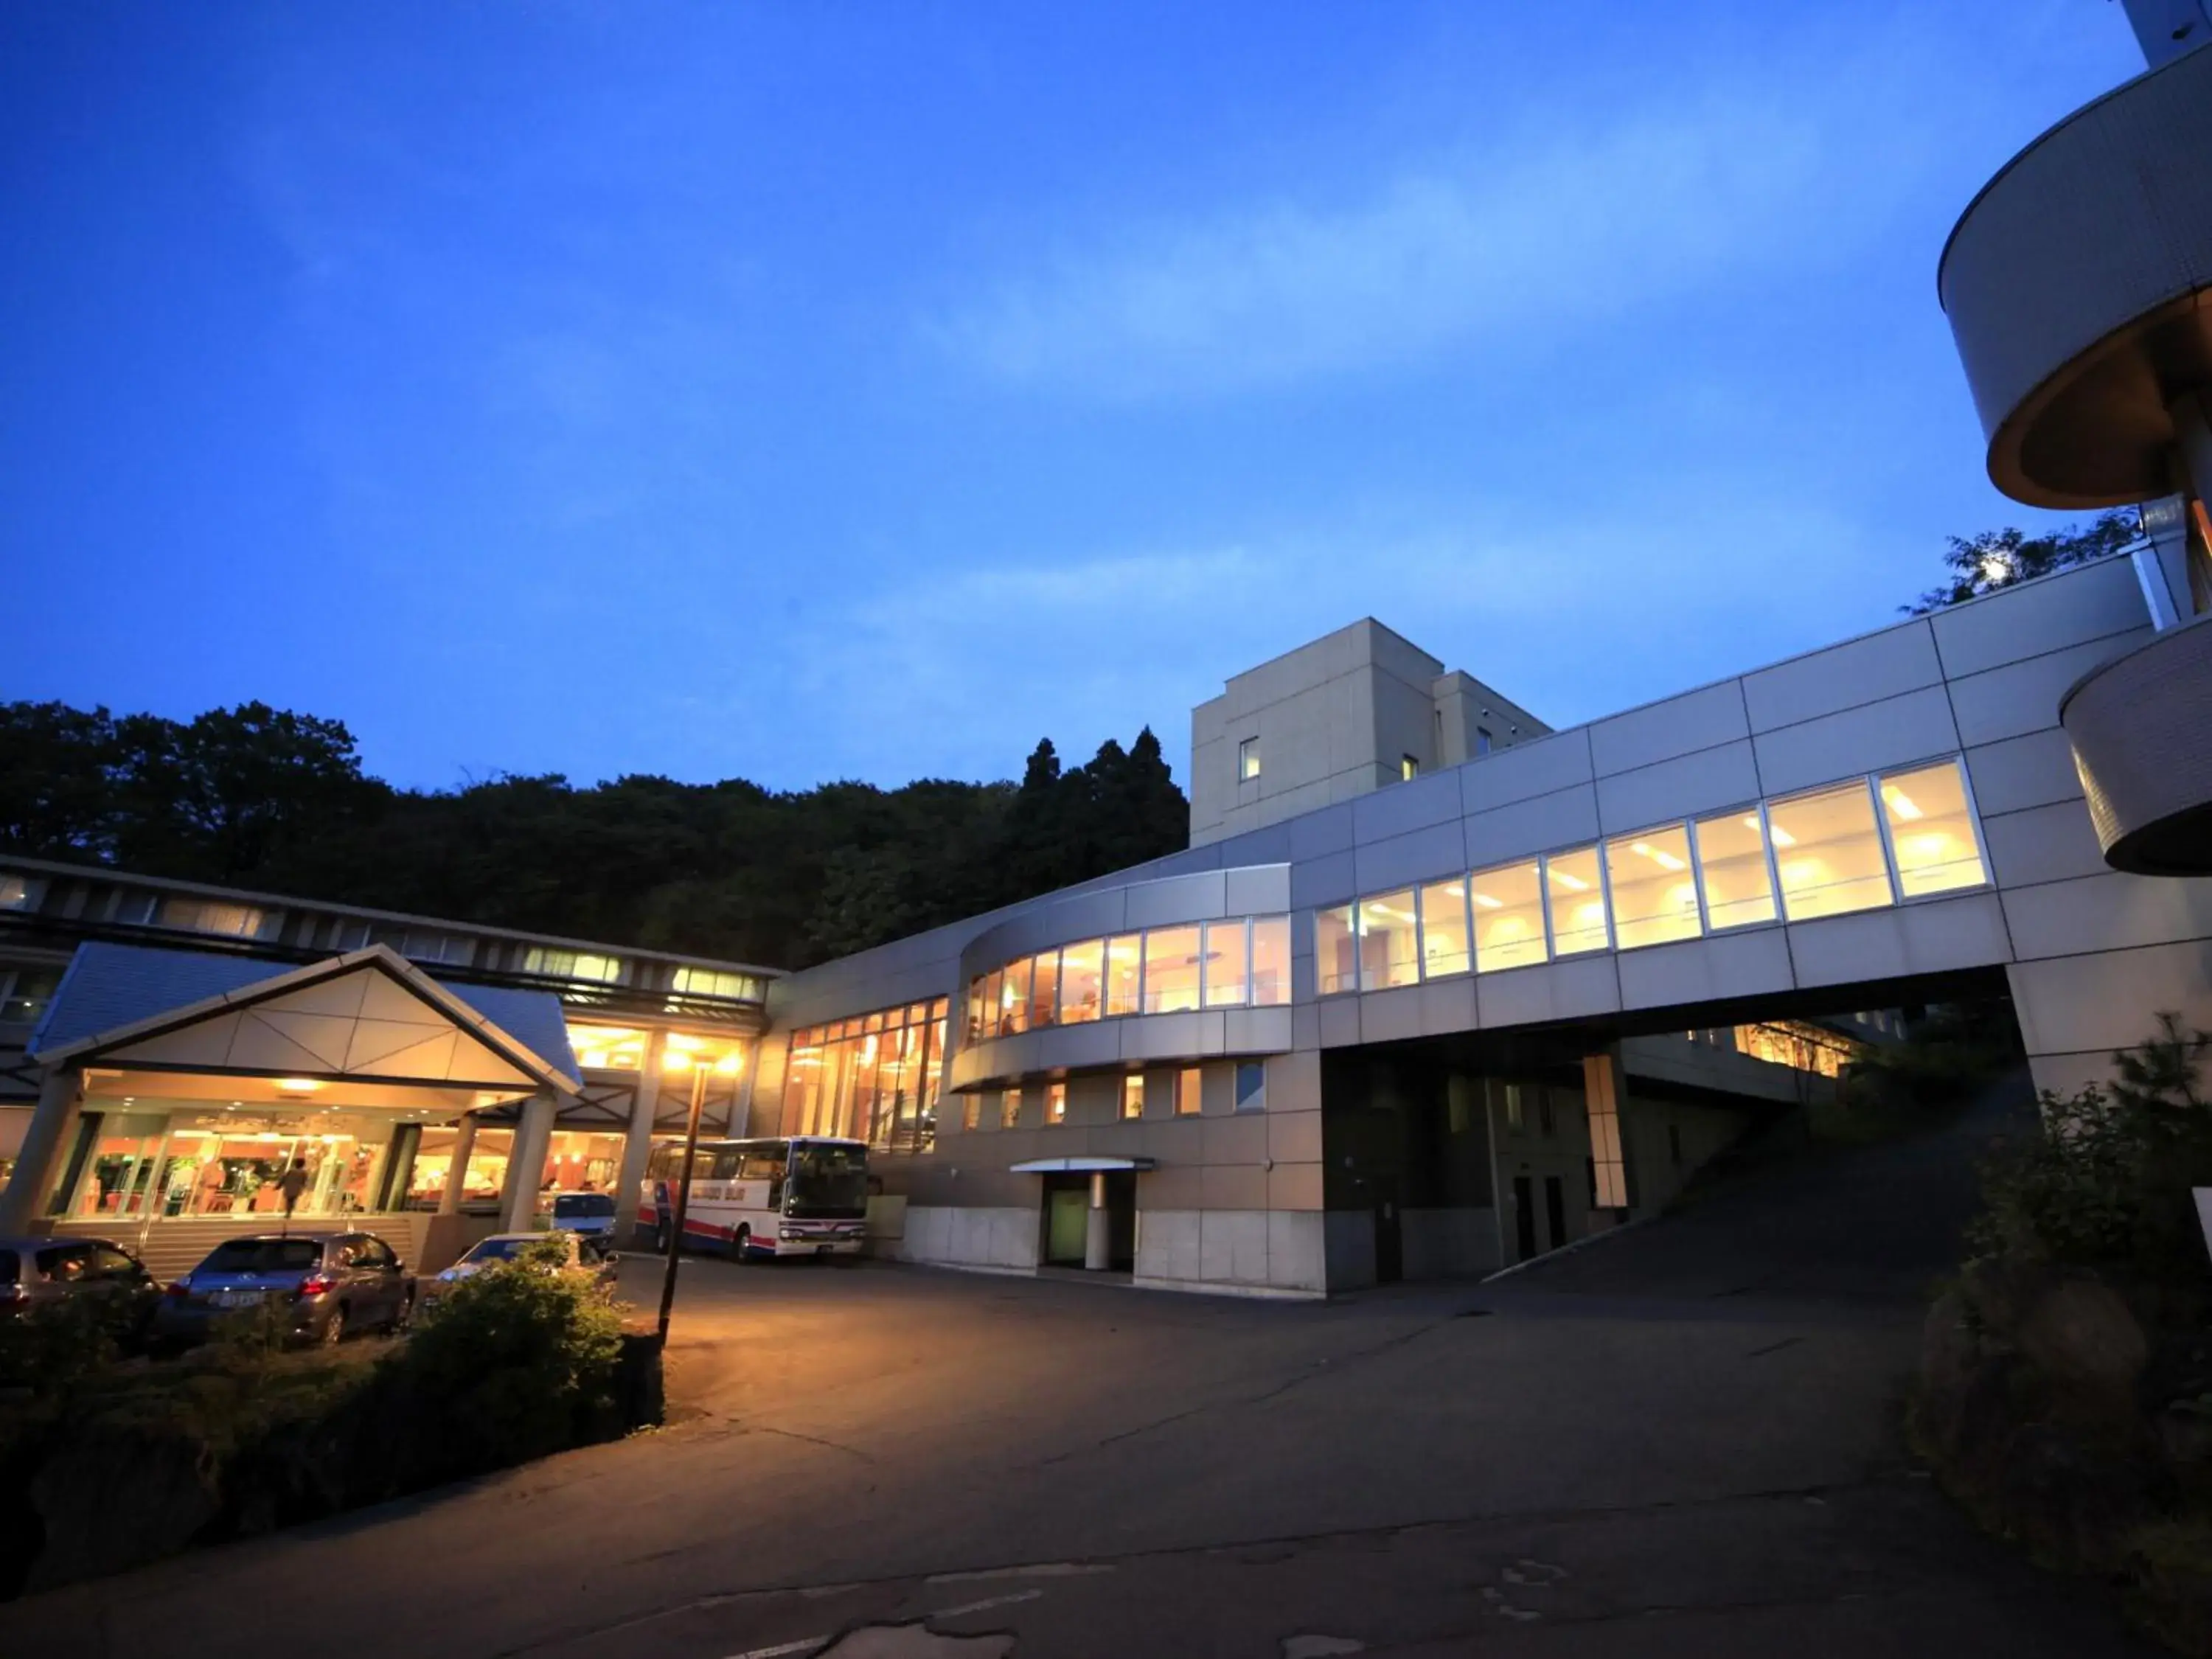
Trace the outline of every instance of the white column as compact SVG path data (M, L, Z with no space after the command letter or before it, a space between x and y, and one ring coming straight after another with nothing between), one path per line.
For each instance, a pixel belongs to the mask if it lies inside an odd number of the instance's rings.
M651 1152L653 1126L658 1110L661 1068L665 1054L665 1031L652 1030L641 1060L641 1066L617 1182L616 1240L627 1240L635 1225L646 1165Z
M477 1121L473 1114L464 1112L459 1120L448 1174L435 1212L440 1215L453 1215L458 1213L477 1127Z
M1086 1270L1102 1272L1110 1265L1110 1217L1107 1204L1107 1176L1103 1171L1094 1171L1091 1177L1090 1202L1086 1222L1086 1237L1085 1263Z
M501 1200L501 1226L504 1231L528 1231L533 1224L556 1109L555 1097L550 1090L542 1090L525 1102L514 1132Z
M0 1193L0 1235L21 1236L45 1213L44 1201L61 1172L58 1167L79 1118L80 1073L74 1067L59 1067L46 1072L41 1079L39 1099L10 1179Z

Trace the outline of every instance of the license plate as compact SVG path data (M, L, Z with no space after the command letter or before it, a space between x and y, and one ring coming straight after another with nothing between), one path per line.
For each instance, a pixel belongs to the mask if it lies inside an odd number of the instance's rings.
M264 1300L265 1292L258 1291L228 1291L216 1293L211 1299L214 1305L220 1308L236 1308L258 1305Z

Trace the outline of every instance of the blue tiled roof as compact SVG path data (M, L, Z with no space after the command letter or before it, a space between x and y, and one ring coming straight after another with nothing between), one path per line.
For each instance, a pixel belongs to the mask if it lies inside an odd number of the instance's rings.
M297 971L296 967L231 953L192 951L89 941L80 945L27 1045L32 1056ZM453 983L441 979L437 982L556 1071L573 1079L578 1075L560 1000L550 992Z

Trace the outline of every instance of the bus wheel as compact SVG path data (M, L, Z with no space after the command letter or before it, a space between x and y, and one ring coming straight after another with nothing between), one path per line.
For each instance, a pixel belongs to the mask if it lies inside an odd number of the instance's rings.
M735 1260L740 1263L748 1263L752 1260L750 1250L750 1236L749 1224L741 1224L732 1238L732 1252Z

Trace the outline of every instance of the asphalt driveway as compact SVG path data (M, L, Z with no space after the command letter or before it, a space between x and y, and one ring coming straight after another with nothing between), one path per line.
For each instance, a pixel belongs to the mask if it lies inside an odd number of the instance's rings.
M1955 1223L1904 1212L1958 1187L1965 1143L1954 1136L1818 1165L1490 1285L1391 1290L1325 1305L1266 1304L880 1266L685 1264L672 1367L677 1419L667 1429L423 1499L0 1608L0 1653L155 1658L276 1642L312 1654L685 1659L817 1653L1297 1656L1341 1652L1748 1656L2134 1654L2104 1604L1973 1534L1909 1465L1894 1435L1894 1395L1916 1351L1921 1284ZM624 1264L632 1297L649 1304L652 1262Z

